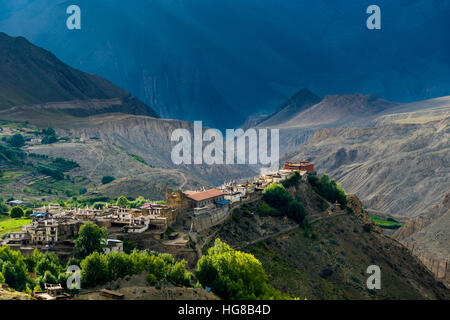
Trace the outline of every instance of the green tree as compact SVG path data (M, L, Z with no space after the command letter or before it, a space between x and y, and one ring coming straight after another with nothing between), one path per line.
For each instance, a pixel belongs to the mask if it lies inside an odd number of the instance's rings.
M187 272L186 266L187 262L184 260L176 262L172 265L171 265L168 271L167 276L167 280L174 284L174 285L191 287L192 285L192 275L188 270Z
M44 144L49 144L54 143L58 141L55 130L53 128L50 128L42 130L42 134L45 136L42 139L41 143Z
M288 192L281 184L275 183L270 183L263 191L263 200L271 206L275 208L281 208L291 201L292 199L291 195Z
M234 250L219 239L216 239L214 246L208 250L208 254L203 256L198 262L196 276L202 285L210 287L212 291L224 299L279 299L286 298L279 291L268 285L268 277L264 270L260 261L250 254Z
M347 201L346 194L344 190L341 185L337 183L333 180L329 178L328 174L324 174L320 179L316 176L309 176L308 181L315 191L323 197L329 201L333 203L336 201L345 207L347 205Z
M23 147L25 145L25 141L24 137L20 134L16 134L14 135L8 139L8 144L12 146L12 147L19 148Z
M16 207L12 207L10 211L10 217L13 218L19 218L23 216L24 214L24 212L22 208L18 206L14 206Z
M292 186L296 186L299 182L301 178L301 177L298 171L295 171L294 174L287 179L283 181L282 180L282 185L286 188L288 188Z
M84 258L94 252L98 252L103 253L107 243L107 231L105 227L100 227L90 222L87 222L80 227L79 233L77 238L75 242L76 254L78 258Z
M108 281L108 262L106 256L96 251L90 255L85 258L81 263L81 280L83 285L88 287L93 286L104 283Z
M296 200L291 200L288 204L286 208L286 215L293 220L300 224L303 223L304 220L306 216L306 211L302 203L301 203Z
M111 176L103 176L102 181L101 181L103 185L107 184L115 180L115 177Z
M129 207L130 203L129 205L129 200L124 196L120 196L117 200L116 204L121 207Z
M3 198L0 198L0 215L5 215L9 213L9 209L7 205L5 203Z
M2 273L0 271L0 284L4 284L5 283L5 279Z
M125 276L133 273L133 266L131 258L126 254L116 252L110 253L106 255L108 267L108 280L116 280Z

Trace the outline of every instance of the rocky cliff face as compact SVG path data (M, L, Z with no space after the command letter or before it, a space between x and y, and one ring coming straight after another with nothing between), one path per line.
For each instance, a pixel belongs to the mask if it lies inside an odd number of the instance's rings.
M291 160L308 159L314 162L319 174L327 173L343 185L346 191L357 195L365 205L372 209L393 215L411 217L417 215L442 199L445 190L449 190L450 182L448 178L450 163L450 145L448 144L450 131L449 118L417 124L392 123L384 126L365 128L339 128L318 130L307 144L299 146L296 151L288 153L282 160Z
M401 242L409 248L436 276L440 280L450 287L450 192L448 192L440 204L433 206L423 213L418 216L411 219L392 236Z
M85 119L79 124L70 123L68 126L61 125L57 130L62 135L87 139L90 137L98 137L102 142L110 145L116 144L124 148L129 152L137 154L143 157L148 163L157 168L180 169L187 171L207 181L213 185L221 184L226 180L237 179L254 176L256 173L255 169L245 165L206 165L208 164L191 165L187 164L175 165L171 158L172 148L178 143L171 141L172 132L177 129L186 129L193 135L193 124L189 122L176 120L162 119L158 119L150 117L119 114L110 114L90 117Z

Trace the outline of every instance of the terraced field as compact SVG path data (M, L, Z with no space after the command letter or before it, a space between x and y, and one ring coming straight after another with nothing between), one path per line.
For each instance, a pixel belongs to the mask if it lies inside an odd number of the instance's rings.
M28 218L22 218L14 219L10 218L7 216L0 216L0 236L8 232L21 230L22 226L29 224L32 220Z

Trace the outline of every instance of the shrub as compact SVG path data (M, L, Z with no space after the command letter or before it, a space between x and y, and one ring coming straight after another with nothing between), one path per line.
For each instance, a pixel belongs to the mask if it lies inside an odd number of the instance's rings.
M275 208L280 208L287 204L292 198L290 194L288 192L281 184L275 183L270 183L263 191L263 200L271 206Z
M291 200L288 204L286 208L286 215L293 220L300 224L303 223L304 220L306 216L306 211L302 203L301 203L296 200Z
M366 232L371 232L373 228L373 226L371 224L367 223L363 225L363 230Z
M45 271L44 275L41 280L40 283L41 286L43 287L45 283L54 284L58 284L58 278L53 275L50 271Z
M333 180L329 178L327 174L324 174L320 179L314 175L308 177L308 181L315 191L330 202L334 203L336 201L344 207L347 205L347 200L345 192L343 188L337 183Z
M147 278L147 282L150 286L154 286L158 282L156 276L150 273L148 273Z
M188 286L188 287L192 286L192 275L191 273L187 271L186 266L187 262L185 260L181 260L183 261L176 262L170 267L167 276L167 280L174 284L174 285L181 286Z
M22 254L20 251L15 251L11 250L8 246L0 247L0 271L2 274L6 284L7 284L13 289L18 291L22 291L26 290L27 286L32 284L33 282L28 275L28 270Z
M7 140L7 143L11 146L17 148L23 147L25 145L25 141L24 137L20 134L15 134Z
M287 298L287 296L281 294L279 291L268 285L268 277L264 270L260 261L250 254L234 250L219 239L216 239L214 246L208 250L208 254L203 256L198 262L196 276L202 285L210 287L212 291L224 299L269 299L273 298L278 299Z
M22 208L18 206L14 206L16 207L12 207L10 211L10 217L13 218L19 218L23 216L24 214L24 212Z
M116 204L121 207L129 207L130 204L127 198L123 196L120 196L117 200Z
M282 184L285 188L289 188L292 186L296 186L299 182L301 178L299 172L295 171L294 174L287 179L283 181L282 180Z
M257 209L257 213L262 216L277 216L281 215L280 211L273 208L266 203L264 201Z
M103 176L102 180L101 181L103 185L107 184L115 180L115 177L111 176Z
M4 198L0 198L0 215L5 215L9 213L9 209L7 205L5 203L3 199Z
M95 252L85 258L81 263L81 279L83 286L93 286L104 283L108 281L108 262L106 256L97 252Z

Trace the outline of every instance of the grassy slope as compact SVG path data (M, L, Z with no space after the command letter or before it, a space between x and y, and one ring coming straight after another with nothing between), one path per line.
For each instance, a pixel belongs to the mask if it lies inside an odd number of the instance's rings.
M20 218L14 219L10 218L7 216L0 216L0 235L2 235L5 233L13 231L17 231L21 230L21 227L30 223L32 219L26 218Z
M395 229L397 229L401 227L402 225L401 223L394 221L387 220L379 217L370 215L369 218L377 225L382 228Z

